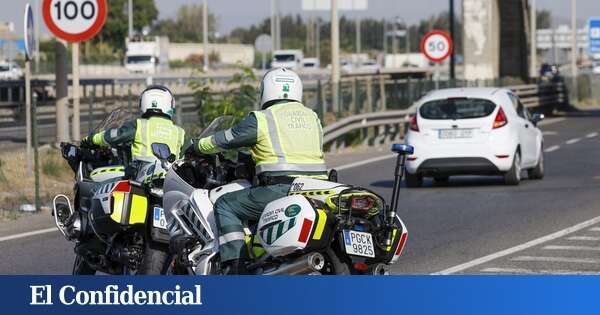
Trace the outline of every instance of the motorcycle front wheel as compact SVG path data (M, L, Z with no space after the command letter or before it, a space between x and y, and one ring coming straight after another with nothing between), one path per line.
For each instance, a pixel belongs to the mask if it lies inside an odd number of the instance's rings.
M96 270L94 269L86 262L85 261L81 255L77 254L76 255L75 260L73 266L72 275L94 275L96 274Z

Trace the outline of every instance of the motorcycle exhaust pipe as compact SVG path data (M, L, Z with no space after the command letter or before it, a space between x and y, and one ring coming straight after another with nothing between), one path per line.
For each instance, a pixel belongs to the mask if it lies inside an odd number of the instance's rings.
M306 255L305 255L290 263L282 265L278 268L272 271L264 273L264 275L302 275L309 274L321 271L325 265L325 259L323 255L319 253L311 253Z

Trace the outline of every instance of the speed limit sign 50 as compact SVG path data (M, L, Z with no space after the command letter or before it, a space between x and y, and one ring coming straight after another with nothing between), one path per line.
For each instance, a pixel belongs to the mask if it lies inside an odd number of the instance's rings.
M93 37L100 31L106 20L107 12L107 0L44 0L42 8L44 20L49 30L56 36L70 42L76 42L85 41Z
M442 62L449 57L453 50L453 43L450 37L446 32L438 31L433 31L426 34L423 38L421 42L421 51L430 61L435 62Z

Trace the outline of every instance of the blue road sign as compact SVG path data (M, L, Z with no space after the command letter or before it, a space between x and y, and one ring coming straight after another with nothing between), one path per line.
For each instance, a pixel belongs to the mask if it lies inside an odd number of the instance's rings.
M600 54L600 18L591 18L588 25L589 31L589 53L592 54Z

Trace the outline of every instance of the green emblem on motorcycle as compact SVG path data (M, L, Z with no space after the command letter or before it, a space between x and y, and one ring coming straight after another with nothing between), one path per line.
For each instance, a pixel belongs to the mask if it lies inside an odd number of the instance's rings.
M284 84L283 87L283 92L289 92L290 90L289 84Z
M301 209L300 205L294 204L289 206L285 209L284 214L288 217L294 217L300 213Z

